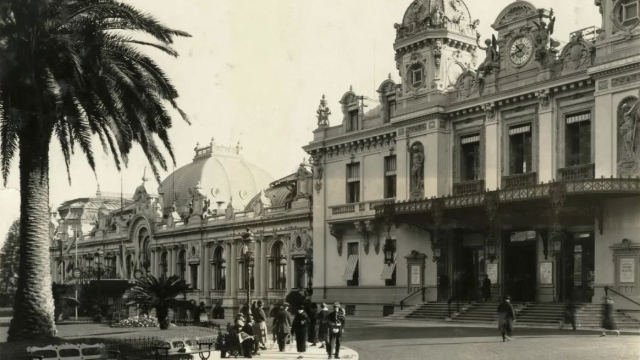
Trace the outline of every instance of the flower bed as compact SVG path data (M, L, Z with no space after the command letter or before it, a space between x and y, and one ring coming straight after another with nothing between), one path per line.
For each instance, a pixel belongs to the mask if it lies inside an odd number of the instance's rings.
M111 327L120 328L130 328L149 327L153 328L154 327L159 327L159 323L157 318L152 316L148 316L142 315L144 316L137 316L122 320L111 325ZM173 323L171 326L175 326Z

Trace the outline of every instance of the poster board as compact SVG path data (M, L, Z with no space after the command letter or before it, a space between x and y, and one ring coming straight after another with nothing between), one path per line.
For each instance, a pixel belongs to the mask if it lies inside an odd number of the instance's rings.
M411 285L421 285L420 272L421 265L412 265L411 268Z
M486 268L486 274L489 278L491 282L491 284L497 284L498 282L498 264L496 263L487 263Z
M553 283L553 262L541 262L539 265L539 283L542 285L552 285Z
M635 283L635 259L631 258L620 258L619 261L619 266L620 276L619 278L621 283Z

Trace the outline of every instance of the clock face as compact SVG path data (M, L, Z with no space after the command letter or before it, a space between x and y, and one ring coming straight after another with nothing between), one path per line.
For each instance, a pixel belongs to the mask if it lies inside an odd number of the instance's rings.
M521 37L514 40L512 44L510 50L510 55L509 57L513 64L519 67L527 63L531 57L533 52L533 45L531 40L527 37Z

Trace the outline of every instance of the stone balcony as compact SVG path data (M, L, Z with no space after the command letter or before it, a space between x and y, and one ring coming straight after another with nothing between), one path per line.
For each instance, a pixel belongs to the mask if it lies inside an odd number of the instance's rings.
M531 187L537 184L537 172L527 172L529 173L518 174L506 176L503 176L502 179L501 189L511 189Z
M585 164L583 165L579 165L558 169L558 180L574 180L595 179L595 164Z
M388 203L392 203L396 200L393 198L388 199L382 199L346 204L330 206L329 209L329 220L334 220L360 218L375 217L375 207L381 205Z
M484 180L472 180L470 181L466 181L458 182L453 184L453 195L463 195L476 194L481 193L485 191L484 184Z

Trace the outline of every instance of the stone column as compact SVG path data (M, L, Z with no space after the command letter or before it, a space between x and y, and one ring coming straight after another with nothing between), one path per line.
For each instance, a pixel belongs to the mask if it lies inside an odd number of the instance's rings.
M290 246L289 241L284 241L286 252L287 266L286 272L287 276L286 283L286 294L289 294L291 292L293 279L294 279L294 271L293 260L291 256Z
M252 271L252 274L254 278L254 297L262 297L261 286L261 273L262 275L261 268L262 260L261 253L262 243L261 239L256 241L254 252L255 259L254 268Z
M156 249L150 249L151 254L150 259L150 273L155 276L157 276L157 272L156 257Z
M173 249L167 249L167 272L168 276L170 276L174 274L174 268L175 266L173 260Z
M202 242L198 245L200 248L200 260L197 273L198 273L197 286L200 291L204 291L204 280L205 266L207 263L207 258L206 247L205 247L203 242Z
M267 257L268 243L269 243L267 239L263 237L262 244L260 254L261 261L260 268L260 293L262 297L266 299L267 295L268 279L268 261Z
M204 256L201 261L201 265L203 269L202 288L204 292L204 296L207 298L210 298L211 283L210 279L211 267L211 262L210 260L212 247L211 249L207 244L203 244L203 250Z
M231 250L231 246L229 243L225 243L224 246L224 258L226 261L226 268L224 269L225 275L225 297L229 297L231 294L231 292L230 269L229 268L231 263L230 258Z
M238 281L237 276L238 278L238 263L236 255L237 253L237 247L236 242L232 240L231 248L231 252L229 254L227 262L228 268L230 268L229 274L230 280L230 290L231 290L230 294L234 299L237 297Z
M556 154L557 134L554 128L554 112L548 94L540 93L539 97L540 101L538 121L539 121L538 146L539 151L538 168L538 181L548 182L556 178L557 159ZM535 140L533 145L535 146Z

